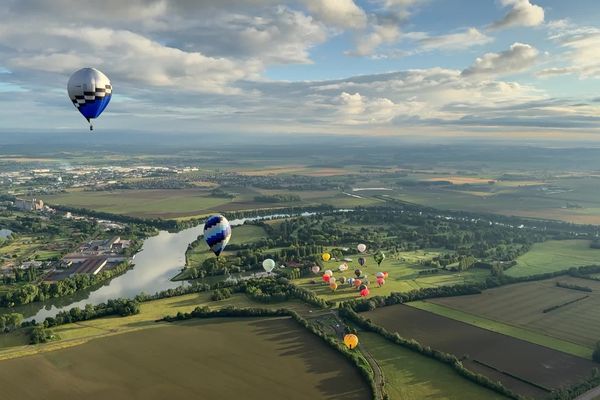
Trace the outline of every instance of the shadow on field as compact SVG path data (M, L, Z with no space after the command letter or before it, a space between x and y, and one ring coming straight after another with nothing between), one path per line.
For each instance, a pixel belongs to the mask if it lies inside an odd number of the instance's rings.
M329 348L317 337L310 333L301 331L305 328L300 327L290 330L290 325L283 323L274 323L273 319L254 320L250 325L256 329L256 333L272 343L276 343L277 355L283 365L287 357L301 358L306 366L306 371L323 377L318 382L307 383L318 389L326 399L334 399L355 400L364 399L365 393L365 385L362 378L350 363L334 350Z

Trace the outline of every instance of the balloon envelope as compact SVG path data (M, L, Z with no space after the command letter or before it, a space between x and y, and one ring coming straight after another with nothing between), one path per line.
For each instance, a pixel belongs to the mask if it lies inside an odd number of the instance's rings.
M360 269L356 269L355 272L355 274L358 278L362 273L362 271Z
M312 267L311 270L314 274L316 274L320 271L320 267L316 265Z
M330 276L334 275L333 274L332 270L327 270L323 273Z
M348 265L344 263L345 264L341 264L338 268L338 270L342 272L342 271L346 271L348 269Z
M331 256L329 253L326 252L322 254L322 260L326 262L330 260Z
M363 282L359 279L355 279L353 282L354 286L358 288L362 283Z
M349 278L348 277L347 282L349 286L353 286L354 284L355 279L353 278Z
M329 286L332 291L334 291L338 288L338 284L334 282L330 282L330 285Z
M379 286L383 286L381 285L385 284L385 280L382 276L381 278L377 278L377 282Z
M323 281L329 283L331 276L326 274L322 275L322 277Z
M366 262L365 258L361 257L358 260L359 264L362 266L364 266Z
M388 272L384 272L384 278L387 279L388 277Z
M362 284L359 286L359 290L361 291L367 288L368 287L364 284Z
M74 105L83 116L88 120L96 118L101 114L110 102L112 93L112 86L110 81L107 76L100 71L94 68L83 68L73 73L69 79L67 86L68 95Z
M357 246L357 250L361 253L365 252L367 247L366 246L365 244L360 244Z
M366 288L360 291L360 295L361 297L365 297L369 295L369 293L370 293L368 288Z
M342 284L346 283L346 278L344 277L340 277L339 280L340 283Z
M330 276L329 281L330 283L334 283L336 282L336 278L334 276Z
M275 267L275 261L271 259L265 259L262 264L262 265L265 270L265 271L270 273Z
M357 336L353 334L349 334L345 335L343 340L345 345L350 349L353 349L357 347L359 341Z
M225 248L231 237L231 227L227 219L221 215L213 215L206 220L204 227L204 239L210 248L215 254L218 257Z
M377 272L376 277L378 278L382 278L386 275L382 272Z

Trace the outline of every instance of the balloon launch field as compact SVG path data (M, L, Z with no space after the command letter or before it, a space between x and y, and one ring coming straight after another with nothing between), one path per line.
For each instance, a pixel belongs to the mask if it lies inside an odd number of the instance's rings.
M0 377L0 385L3 389L3 398L28 400L42 398L51 400L78 397L93 400L110 398L114 400L127 399L189 399L194 398L217 399L318 399L359 400L369 398L370 394L357 370L341 355L289 318L252 318L240 319L226 318L179 323L100 339L75 347L3 362ZM37 385L18 385L14 383L31 376L36 376Z

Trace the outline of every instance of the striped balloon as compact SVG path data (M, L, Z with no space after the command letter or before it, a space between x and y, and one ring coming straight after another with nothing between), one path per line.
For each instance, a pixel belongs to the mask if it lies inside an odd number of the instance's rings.
M223 215L213 215L206 220L204 227L204 238L207 244L216 255L218 257L225 248L230 239L232 230L228 221Z

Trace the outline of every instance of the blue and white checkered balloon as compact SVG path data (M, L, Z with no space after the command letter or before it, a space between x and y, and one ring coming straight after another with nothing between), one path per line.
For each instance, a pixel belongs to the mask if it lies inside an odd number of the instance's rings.
M207 244L216 255L218 257L225 248L230 239L232 230L228 221L223 215L213 215L206 220L204 227L204 238Z

